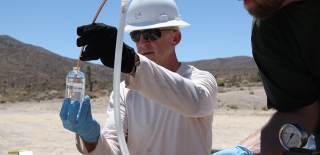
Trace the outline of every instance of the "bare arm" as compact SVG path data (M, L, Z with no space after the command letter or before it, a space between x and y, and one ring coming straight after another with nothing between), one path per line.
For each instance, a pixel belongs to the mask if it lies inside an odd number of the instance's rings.
M316 102L308 106L301 108L297 110L285 113L277 112L273 115L267 124L260 130L246 139L241 144L250 150L253 154L258 155L262 154L263 155L271 155L280 154L286 151L282 146L279 141L278 135L280 127L285 123L294 122L299 124L303 126L306 130L309 136L311 135L317 124L320 110L320 102L316 100Z

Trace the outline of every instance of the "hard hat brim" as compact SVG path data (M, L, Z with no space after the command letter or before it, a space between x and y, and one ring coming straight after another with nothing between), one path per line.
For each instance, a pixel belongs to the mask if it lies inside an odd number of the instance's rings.
M129 32L137 30L151 29L155 28L168 27L175 26L179 26L180 28L190 26L190 24L181 20L170 20L172 21L163 22L159 23L159 21L149 22L137 23L131 24L127 24L125 27L125 32Z

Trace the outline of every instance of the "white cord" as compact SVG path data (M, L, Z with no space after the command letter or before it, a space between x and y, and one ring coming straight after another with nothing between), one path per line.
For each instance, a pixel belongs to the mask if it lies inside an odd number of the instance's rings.
M114 91L115 111L114 116L115 114L115 122L117 130L118 139L120 146L121 151L123 155L130 155L127 146L124 135L123 128L121 121L120 102L120 78L121 70L122 50L123 46L124 30L126 20L126 16L127 8L129 0L122 0L121 3L121 10L118 28L117 38L115 55L114 70L114 80L113 85Z

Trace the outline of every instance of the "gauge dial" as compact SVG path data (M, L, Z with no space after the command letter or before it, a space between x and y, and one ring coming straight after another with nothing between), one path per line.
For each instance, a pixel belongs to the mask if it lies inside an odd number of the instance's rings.
M306 144L307 140L307 134L303 127L297 124L290 123L282 126L279 133L279 138L282 145L285 149L289 150L289 148L300 148L304 146Z

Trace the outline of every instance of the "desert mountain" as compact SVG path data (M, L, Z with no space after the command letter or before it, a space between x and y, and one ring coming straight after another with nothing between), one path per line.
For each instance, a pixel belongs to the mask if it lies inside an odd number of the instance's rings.
M36 91L43 91L43 89L63 90L65 86L65 78L67 73L77 64L77 60L63 57L41 47L23 43L7 35L0 35L0 88L8 87L15 88L27 88ZM248 74L246 70L256 70L256 65L252 57L240 56L235 56L235 57L206 60L201 60L187 63L201 69L207 70L213 73L219 74L219 76L223 76L223 74L228 74L230 69L232 72L241 70L239 74L243 73ZM86 74L86 68L90 65L92 80L100 89L112 89L113 69L110 69L104 66L87 62L81 62L81 70Z
M200 69L207 70L221 70L240 69L248 69L257 68L257 67L252 57L244 56L235 56L237 57L221 58L214 59L208 60L203 60L188 62L189 65L195 66Z
M78 60L63 57L45 49L41 47L23 43L9 36L5 35L0 35L0 86L5 84L11 87L24 88L29 84L30 89L36 90L40 90L46 87L49 89L55 89L57 90L64 89L65 85L65 79L68 72L72 70L72 67L76 66ZM91 66L92 81L94 81L100 85L110 86L110 83L112 86L113 70L104 66L86 62L81 62L80 70L85 73L87 65Z

